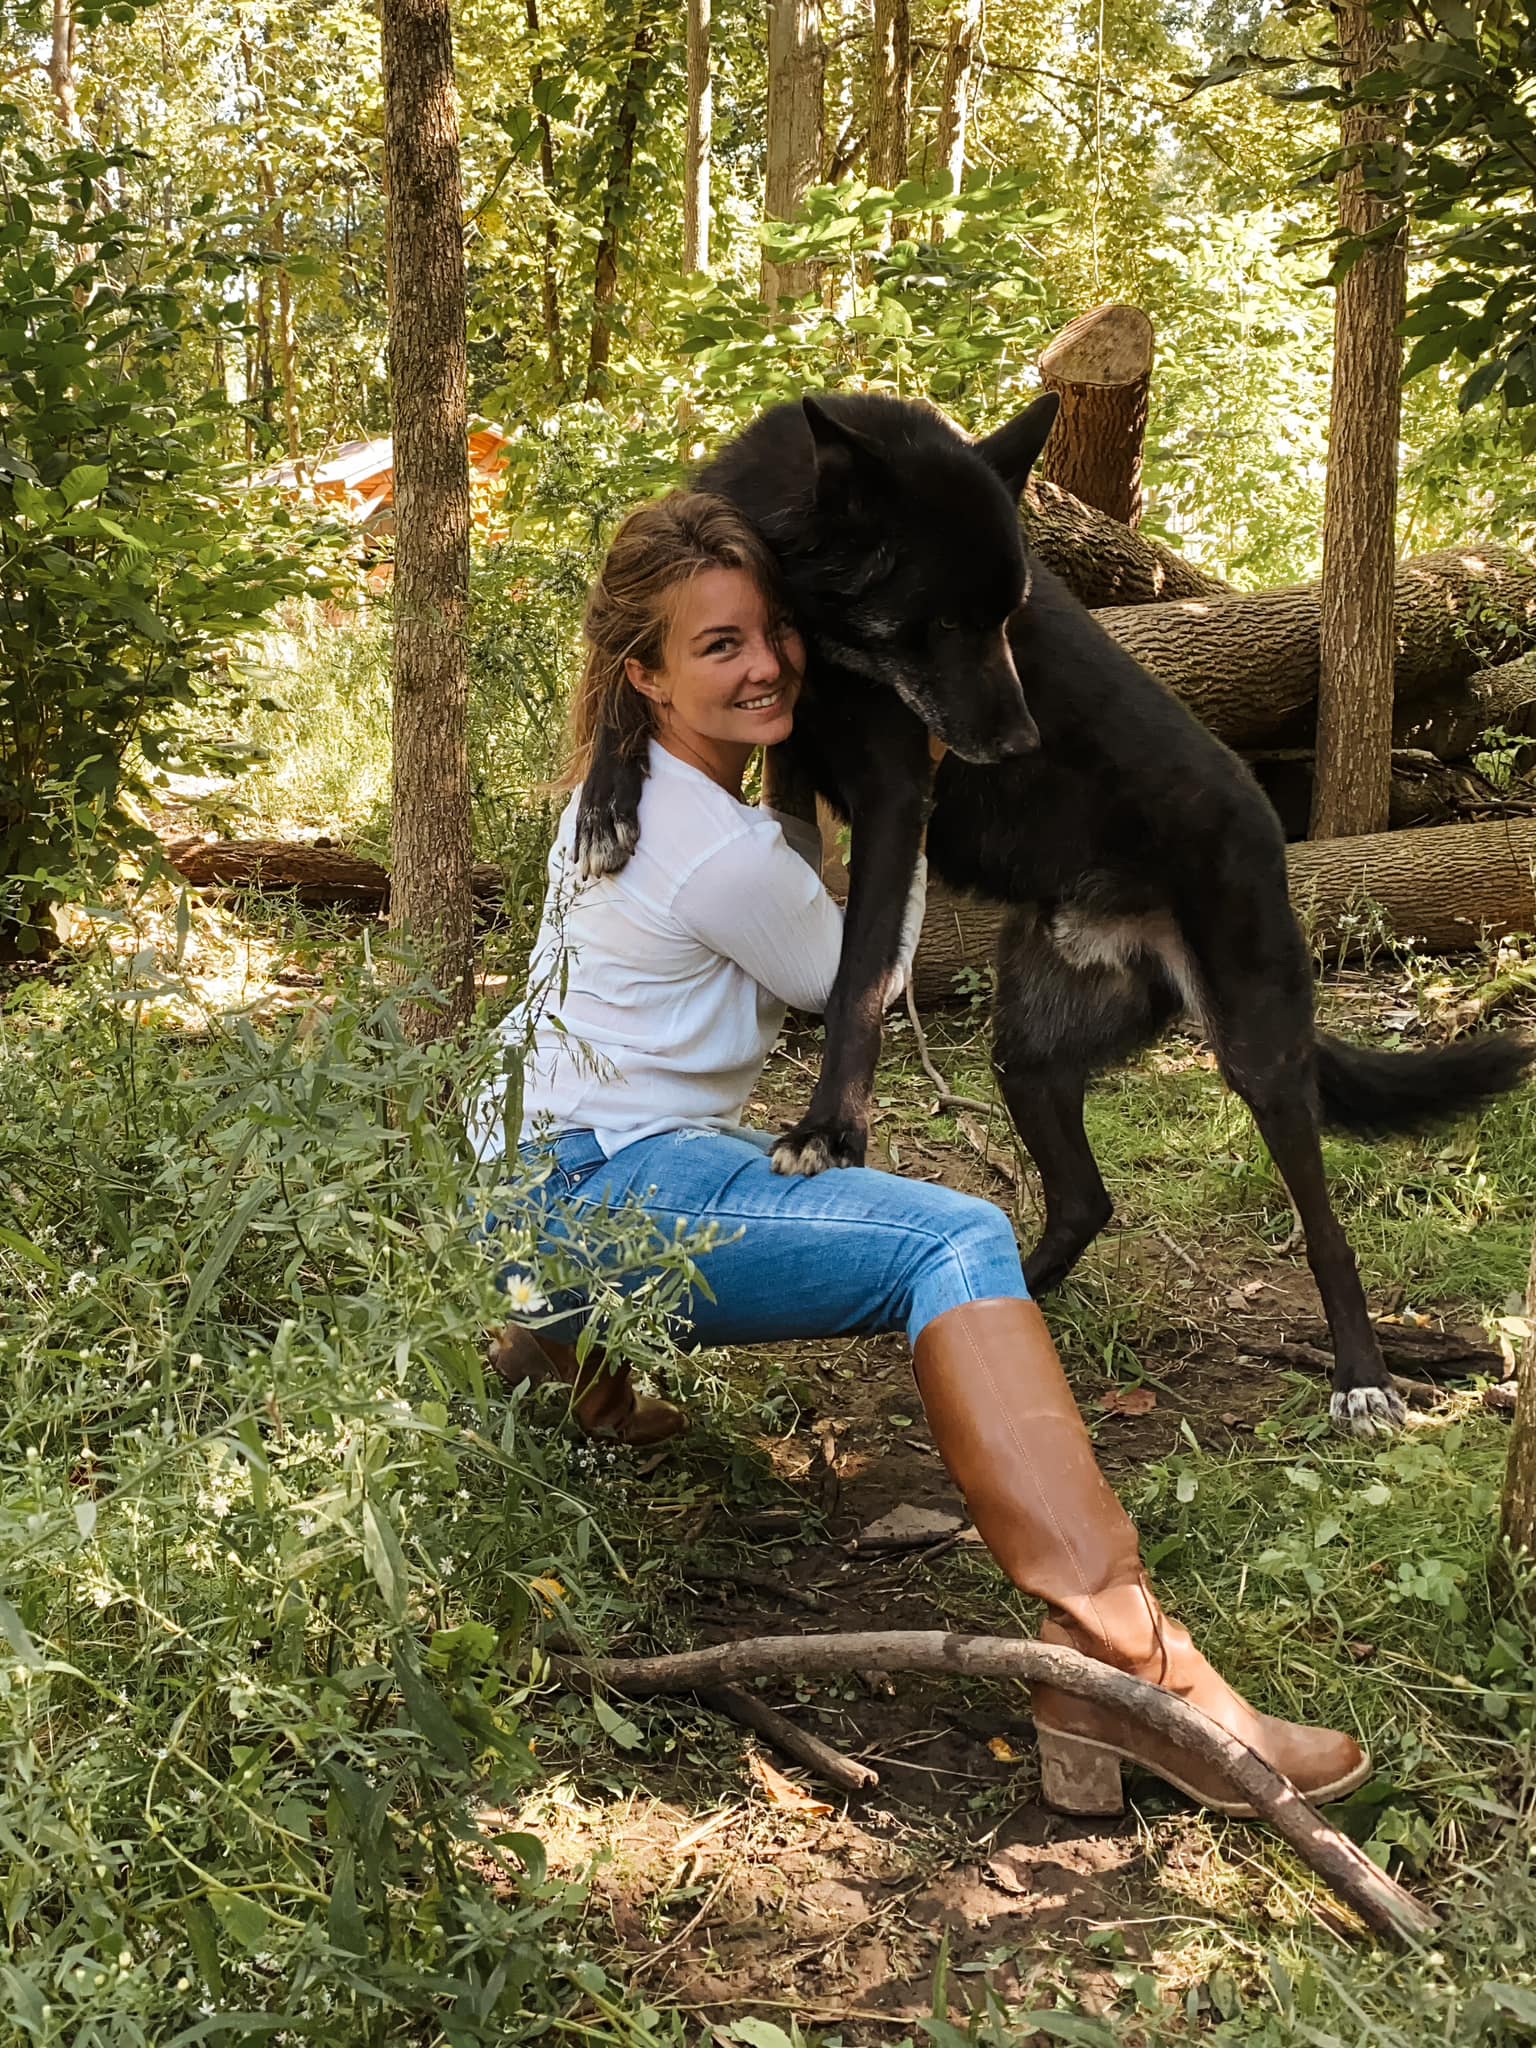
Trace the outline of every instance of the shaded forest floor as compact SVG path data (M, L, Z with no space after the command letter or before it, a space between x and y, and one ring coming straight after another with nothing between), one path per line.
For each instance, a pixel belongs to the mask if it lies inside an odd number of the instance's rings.
M759 1769L757 1740L680 1702L631 1709L636 1747L597 1776L576 1760L521 1819L545 1837L555 1869L592 1878L589 1930L621 1979L718 2025L748 2018L836 2029L847 2044L893 2041L943 2018L981 2033L1051 2008L1059 2038L1137 2039L1140 2026L1239 2024L1256 1959L1279 1928L1351 1946L1346 1918L1262 1832L1200 1815L1153 1780L1137 1780L1123 1821L1069 1822L1044 1810L1023 1693L869 1674L767 1695L826 1740L879 1769L879 1787L847 1799L791 1769L791 1788ZM1200 1047L1174 1038L1095 1098L1094 1129L1121 1215L1049 1311L1107 1470L1137 1512L1171 1598L1239 1684L1278 1710L1329 1712L1374 1740L1383 1771L1342 1817L1411 1879L1443 1877L1471 1848L1445 1800L1446 1772L1509 1798L1522 1779L1515 1748L1403 1721L1440 1712L1446 1627L1493 1532L1492 1487L1506 1429L1472 1387L1445 1387L1396 1444L1348 1445L1326 1432L1326 1382L1277 1364L1276 1346L1317 1337L1320 1314L1283 1191ZM683 1447L628 1464L658 1528L648 1616L626 1649L827 1628L1010 1629L1032 1618L972 1540L867 1551L858 1532L920 1510L964 1518L923 1425L902 1340L892 1337L716 1355L693 1391L704 1425ZM1527 1103L1420 1147L1331 1148L1377 1314L1501 1336L1498 1319L1517 1309L1536 1191ZM881 1073L883 1150L903 1171L989 1196L1013 1210L1026 1243L1036 1223L1033 1184L999 1120L940 1118L904 1026ZM1396 969L1337 977L1327 1006L1359 1036L1438 1034L1473 997L1463 975L1409 981ZM1349 1505L1455 1469L1474 1518L1426 1547L1424 1522L1355 1529ZM791 1036L770 1067L752 1118L770 1129L804 1100L817 1043ZM933 1050L953 1088L985 1095L984 1046L972 1022L934 1023ZM1397 1594L1400 1545L1430 1567L1425 1621ZM1235 1575L1238 1603L1288 1595L1252 1630L1227 1604ZM1254 1481L1278 1471L1292 1482L1255 1517ZM1459 1588L1437 1607L1436 1558ZM1480 1829L1479 1856L1497 1849L1498 1821Z

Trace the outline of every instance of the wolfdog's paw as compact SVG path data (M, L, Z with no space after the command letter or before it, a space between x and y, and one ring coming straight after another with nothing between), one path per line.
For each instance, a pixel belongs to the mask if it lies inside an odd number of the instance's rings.
M1406 1408L1394 1386L1363 1386L1334 1392L1330 1404L1330 1412L1334 1425L1343 1432L1361 1438L1393 1435L1405 1425Z
M623 870L636 849L639 838L638 819L619 816L600 807L593 812L582 812L578 818L575 840L576 869L581 880L590 881L617 874Z
M855 1133L801 1126L784 1135L775 1146L771 1160L773 1170L779 1174L812 1176L831 1169L859 1166L863 1163L864 1145Z

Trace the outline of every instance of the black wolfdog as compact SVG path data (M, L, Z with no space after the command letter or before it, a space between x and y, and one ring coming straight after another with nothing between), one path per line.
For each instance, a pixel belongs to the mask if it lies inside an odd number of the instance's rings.
M1524 1075L1536 1049L1498 1034L1415 1055L1365 1051L1316 1032L1310 959L1289 903L1281 827L1247 768L1104 632L1052 573L1024 553L1016 503L1056 414L1049 398L976 445L922 406L867 395L776 407L725 448L696 482L739 505L773 544L808 652L806 684L786 750L793 765L854 828L842 969L827 1012L827 1056L807 1114L774 1153L780 1171L811 1171L863 1161L880 1028L879 987L896 956L903 904L926 822L929 865L948 884L1010 905L999 950L994 1063L1009 1110L1041 1176L1047 1223L1024 1271L1036 1293L1058 1284L1113 1213L1081 1119L1087 1077L1148 1042L1182 1010L1191 1011L1212 1043L1226 1081L1245 1100L1293 1197L1334 1343L1333 1416L1360 1435L1402 1421L1346 1237L1330 1205L1319 1139L1319 1120L1373 1133L1410 1128L1506 1091ZM616 872L633 848L643 765L600 746L583 793L578 842L588 873ZM951 748L934 774L926 745L931 732Z

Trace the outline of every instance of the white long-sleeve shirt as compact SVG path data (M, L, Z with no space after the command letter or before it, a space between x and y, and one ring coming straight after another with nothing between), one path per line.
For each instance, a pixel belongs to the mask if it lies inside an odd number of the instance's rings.
M589 1127L607 1155L650 1135L685 1126L736 1129L782 1025L786 1006L821 1012L837 975L843 914L820 883L820 841L815 826L743 804L694 767L653 744L640 806L638 847L621 874L583 883L575 873L574 838L579 792L567 803L551 852L542 925L531 959L529 995L501 1027L510 1057L524 1047L520 1142L547 1131ZM470 1124L483 1157L501 1150L507 1083L499 1078L483 1091Z

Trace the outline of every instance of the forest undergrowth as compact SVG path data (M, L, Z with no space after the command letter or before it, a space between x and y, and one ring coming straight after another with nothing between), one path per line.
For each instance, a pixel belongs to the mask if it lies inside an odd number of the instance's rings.
M1024 1703L967 1686L943 1698L868 1676L783 1700L850 1746L891 1751L880 1793L797 1806L756 1769L747 1737L688 1703L583 1700L551 1682L544 1647L674 1648L717 1632L846 1625L866 1612L970 1630L1028 1626L1029 1610L968 1547L850 1572L846 1541L868 1513L942 1486L894 1340L682 1359L662 1327L689 1253L671 1246L659 1288L616 1312L618 1339L699 1416L687 1445L652 1461L580 1442L549 1398L485 1383L481 1338L500 1306L466 1208L487 1191L460 1142L456 1103L491 1051L410 1047L376 935L148 900L78 936L74 959L9 987L0 1016L2 1337L10 1388L0 1432L5 2041L178 2045L207 2039L652 2042L1143 2041L1503 2043L1536 2025L1536 1890L1529 1867L1532 1641L1493 1549L1505 1424L1462 1389L1388 1445L1330 1436L1319 1382L1277 1371L1263 1339L1315 1317L1279 1181L1198 1044L1176 1038L1095 1094L1092 1131L1122 1213L1049 1314L1165 1593L1228 1673L1265 1705L1358 1728L1378 1762L1343 1822L1446 1916L1437 1947L1406 1957L1373 1948L1262 1830L1202 1819L1146 1783L1125 1822L1067 1831L1079 1862L1130 1873L1059 1911L995 1877L1009 1853L1067 1855L1039 1808ZM1536 1195L1530 1098L1425 1142L1330 1144L1330 1162L1377 1307L1515 1330ZM881 1073L882 1139L905 1171L937 1173L1030 1211L1029 1185L991 1131L939 1117L904 1026ZM1335 980L1327 1000L1364 1037L1436 1033L1496 970L1390 958ZM964 1092L986 1089L980 1015L934 1021L934 1054ZM775 1059L758 1109L770 1120L799 1096L817 1041L801 1033ZM500 1247L532 1296L566 1280L513 1228ZM803 1900L743 1906L737 1886L766 1856ZM602 1251L610 1274L651 1251L643 1224L614 1219ZM945 1727L956 1786L899 1764Z

